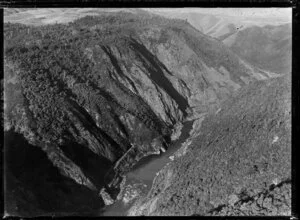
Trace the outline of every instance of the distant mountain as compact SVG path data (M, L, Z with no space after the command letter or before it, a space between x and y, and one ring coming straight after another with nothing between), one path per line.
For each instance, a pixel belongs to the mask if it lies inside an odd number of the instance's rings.
M290 74L280 78L257 82L243 88L231 98L224 102L220 109L214 114L210 114L202 123L201 128L194 132L190 139L188 139L183 153L175 155L175 159L163 168L156 177L149 193L138 201L129 211L128 215L139 216L192 216L205 216L209 215L224 216L290 216L291 212L291 81Z
M238 20L235 18L230 17L226 18L220 16L191 12L182 13L172 12L164 12L160 13L160 12L153 11L153 12L165 17L186 20L192 25L203 33L215 38L225 38L225 36L228 36L233 34L238 31L239 28L244 28L250 24L247 25L240 20Z
M61 23L67 23L75 20L82 17L88 16L95 16L100 15L105 12L108 13L121 11L136 14L148 14L150 13L142 9L126 8L26 8L5 8L4 11L4 22L18 23L37 26L50 24Z
M258 18L254 16L253 17L214 15L192 12L177 12L167 11L161 12L153 10L149 10L149 11L171 18L178 18L186 20L199 30L204 33L221 41L228 46L241 57L250 63L266 70L278 73L289 73L291 70L291 56L292 30L291 23L278 19L278 21L265 17Z
M51 173L55 169L78 185L83 186L91 193L98 194L103 187L114 200L122 177L142 156L157 153L170 145L171 137L177 126L185 120L196 118L201 114L215 109L236 90L252 82L269 78L276 75L252 66L234 53L221 42L202 33L185 21L177 19L168 19L141 11L139 13L123 12L99 12L98 16L87 16L66 24L58 24L31 26L15 23L4 23L5 42L5 75L4 80L5 88L4 125L8 138L19 137L15 133L23 135L25 139L20 142L29 147L38 146L53 165ZM28 187L24 197L18 199L17 207L29 203L28 209L35 213L34 204L38 205L37 198L48 200L56 189L49 183L49 191L33 190L32 185ZM12 164L7 164L8 174L16 178L14 186L19 190L26 178L21 178ZM84 192L80 190L59 212L66 213L78 204L77 198ZM39 209L49 213L56 208L50 204L42 203ZM39 20L49 22L51 15L44 17ZM23 23L33 24L30 17ZM23 12L38 15L44 14L39 12ZM68 18L70 11L66 10L64 17ZM62 179L60 184L64 187L67 182ZM37 175L35 182L44 181L46 177L41 181ZM100 193L105 201L106 194ZM19 160L10 159L15 162Z
M237 33L236 36L232 36L222 41L226 44L231 47L231 49L241 57L258 67L274 72L279 73L291 73L292 42L291 29L291 24L284 24L286 25L275 26L269 25L262 27L255 26L244 29Z
M153 13L169 18L182 19L187 21L203 33L215 38L221 41L249 63L263 69L277 73L286 73L291 71L291 24L282 19L278 18L275 20L269 17L258 17L254 16L250 17L227 15L221 14L221 15L192 12L182 12L178 11L174 12L170 10L166 11L161 11L158 9L141 9L119 8L91 8L65 9L4 9L4 22L21 23L31 25L41 25L59 23L66 23L88 15L98 15L105 12L107 13L121 11L130 13L150 16L154 16Z

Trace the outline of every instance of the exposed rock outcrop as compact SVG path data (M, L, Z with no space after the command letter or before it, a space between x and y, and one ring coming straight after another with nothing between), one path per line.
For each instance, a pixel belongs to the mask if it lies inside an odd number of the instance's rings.
M103 198L105 205L110 205L114 203L114 201L111 197L106 191L105 188L103 188L100 190L99 197L100 195L102 199Z

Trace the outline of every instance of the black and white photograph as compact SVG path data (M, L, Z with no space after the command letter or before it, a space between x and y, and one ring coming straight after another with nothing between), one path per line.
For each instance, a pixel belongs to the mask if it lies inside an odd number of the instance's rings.
M66 7L40 8L8 7L3 9L3 75L2 84L4 143L3 155L4 217L79 216L246 216L292 216L292 117L291 113L292 65L292 7L256 7L227 8L223 7L134 8Z

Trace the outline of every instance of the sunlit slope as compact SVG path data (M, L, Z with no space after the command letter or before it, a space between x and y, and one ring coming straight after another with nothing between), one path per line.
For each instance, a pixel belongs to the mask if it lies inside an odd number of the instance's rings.
M185 155L178 157L160 172L149 194L131 209L129 215L260 215L291 215L291 209L291 81L289 76L266 81L254 83L243 89L234 97L224 103L220 111L207 117L203 122L197 138L193 139Z

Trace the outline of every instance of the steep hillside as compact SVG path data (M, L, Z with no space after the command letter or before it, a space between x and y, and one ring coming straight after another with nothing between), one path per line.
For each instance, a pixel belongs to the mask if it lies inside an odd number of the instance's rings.
M159 14L166 17L178 19L178 18L186 20L197 29L206 34L212 37L223 40L224 39L234 34L240 30L238 29L242 29L249 26L253 25L253 23L247 23L242 19L244 18L237 19L233 17L216 16L216 15L209 14L205 14L193 12L182 13L170 12L158 13Z
M153 10L153 12L170 18L185 19L201 32L206 34L221 41L241 57L250 63L260 68L273 72L280 73L287 73L291 71L291 45L292 37L291 14L286 13L286 16L282 18L281 17L269 18L267 14L264 16L259 17L255 16L249 17L241 15L239 16L229 15L219 14L209 14L209 9L206 13L188 12L172 12L172 10L161 12Z
M5 87L4 126L9 139L15 133L23 134L30 147L34 144L44 151L51 162L62 174L78 184L86 187L94 193L106 197L101 189L105 188L113 198L117 196L119 184L123 175L142 157L166 149L170 144L172 135L184 120L194 118L203 113L215 108L234 91L251 82L267 78L274 75L251 66L245 62L220 42L203 34L183 20L171 20L145 13L103 13L99 16L88 16L67 24L59 24L36 27L9 23L4 25L5 43L5 76L4 83ZM28 197L28 203L36 203Z
M291 22L291 11L284 9L282 10L278 9L276 11L270 8L253 10L250 8L235 8L237 9L230 8L226 9L222 8L216 9L217 8L211 9L213 8L207 9L203 8L193 9L145 9L149 12L153 13L170 18L181 19L187 20L192 25L199 30L204 33L215 38L222 39L222 40L246 28L256 26L263 27L267 25L272 25L277 26L285 24Z
M5 176L4 192L5 210L4 214L8 215L29 217L33 216L46 216L44 215L54 216L67 214L68 215L78 215L78 214L91 216L96 214L95 210L104 205L102 199L91 190L74 182L73 180L62 175L56 167L47 159L47 155L37 147L30 145L22 135L10 131L5 134L5 145L10 147L4 148L5 160L6 165L4 170ZM94 162L92 157L88 159L92 162L86 161L86 163L90 163Z
M233 51L246 60L250 63L256 66L273 72L280 73L290 73L291 71L292 43L291 24L284 25L276 26L269 25L264 27L260 27L256 26L247 28L239 32L234 36L223 41L226 44L231 47Z
M185 153L178 156L161 171L154 181L152 188L148 195L142 199L130 210L129 215L260 215L291 215L291 91L291 80L288 76L261 82L255 82L240 90L238 94L226 101L216 113L209 116L203 121L201 128L192 140Z

